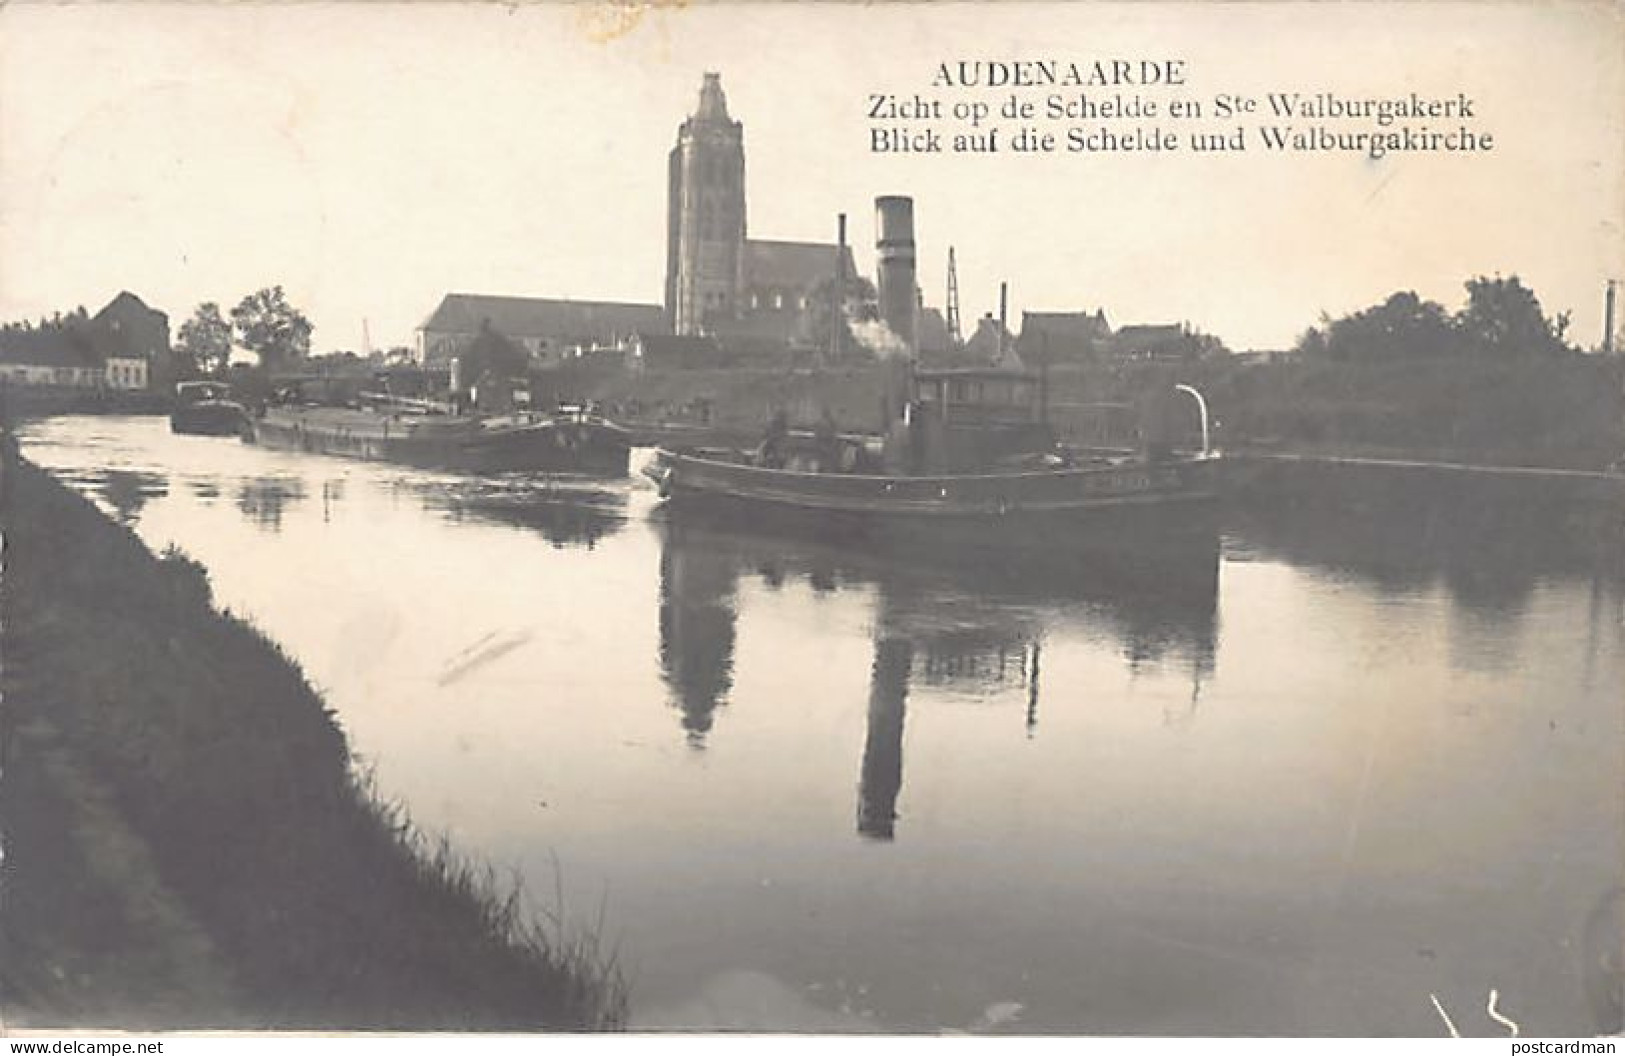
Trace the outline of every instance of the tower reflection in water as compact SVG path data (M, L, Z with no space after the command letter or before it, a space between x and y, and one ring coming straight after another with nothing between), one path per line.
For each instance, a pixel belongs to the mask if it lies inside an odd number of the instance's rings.
M663 542L660 569L659 633L661 672L681 716L681 725L692 748L703 748L717 708L725 702L732 687L736 626L736 598L739 561L733 553L702 538L689 538L679 529L668 530Z
M816 592L858 589L875 593L866 730L858 784L856 831L865 838L888 841L897 835L898 802L903 786L903 740L911 688L927 687L969 700L990 700L1016 686L1024 690L1023 724L1030 737L1039 727L1043 639L1048 631L1072 628L1091 638L1110 638L1131 669L1172 659L1186 666L1194 688L1213 671L1217 644L1218 543L1216 535L1153 574L1124 576L1122 568L1076 563L1013 578L1007 569L924 567L865 559L814 544L670 521L665 525L660 574L660 657L662 673L690 745L702 747L733 684L740 575L756 575L773 587L799 578Z
M861 767L857 819L857 831L866 837L889 840L895 835L896 803L902 785L902 745L905 709L914 650L913 644L907 638L881 637L875 643L867 719L867 732Z

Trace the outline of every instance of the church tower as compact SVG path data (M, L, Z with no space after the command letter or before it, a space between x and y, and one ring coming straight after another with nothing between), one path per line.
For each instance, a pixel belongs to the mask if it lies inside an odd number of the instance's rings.
M710 320L738 317L744 290L746 211L742 125L729 117L719 73L705 73L696 111L680 125L677 141L669 156L668 244L665 307L673 334L692 335L706 331Z

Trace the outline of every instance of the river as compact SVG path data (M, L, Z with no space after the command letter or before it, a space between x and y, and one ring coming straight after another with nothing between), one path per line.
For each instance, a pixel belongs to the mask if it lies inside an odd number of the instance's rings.
M265 450L231 440L171 436L163 418L64 417L26 425L22 450L161 549L173 543L207 565L218 605L248 617L296 658L327 699L380 790L461 851L521 879L536 907L602 933L631 982L634 1027L1177 1034L1442 1035L1442 1008L1463 1034L1506 1035L1486 1005L1528 1034L1588 1034L1608 1024L1598 957L1617 957L1625 824L1625 594L1618 577L1530 519L1453 521L1421 505L1360 514L1227 514L1208 570L1173 584L1004 574L996 567L884 563L810 541L681 522L641 482L511 477L482 480Z

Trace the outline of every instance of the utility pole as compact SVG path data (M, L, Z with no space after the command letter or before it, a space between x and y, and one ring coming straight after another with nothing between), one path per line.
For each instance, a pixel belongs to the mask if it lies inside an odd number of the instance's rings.
M833 363L840 363L842 356L842 332L844 328L845 290L846 281L844 263L846 254L847 218L846 213L839 213L837 219L838 233L833 291L831 296L830 341L830 358Z
M1602 350L1605 355L1611 355L1614 351L1615 323L1616 291L1617 281L1610 278L1607 282L1605 297L1605 317Z

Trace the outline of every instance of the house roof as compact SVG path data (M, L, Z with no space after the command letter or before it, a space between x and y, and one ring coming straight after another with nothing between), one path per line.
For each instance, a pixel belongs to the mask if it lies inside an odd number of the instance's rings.
M658 333L666 329L664 308L659 305L620 302L582 301L453 293L446 295L420 329L440 333L476 334L487 320L493 329L509 337L595 336L628 335L635 332Z
M950 349L951 340L946 321L942 313L935 308L921 307L917 315L916 324L916 344L919 349L929 351L945 351Z
M836 245L822 243L750 239L745 243L745 277L747 286L777 288L791 290L808 290L835 276ZM856 276L850 245L845 249L844 274L850 279Z
M1124 344L1147 343L1159 343L1181 340L1186 334L1179 324L1140 324L1121 327L1116 335L1117 342Z
M138 296L126 290L122 291L113 298L92 317L94 321L100 322L113 315L123 315L131 310L145 314L161 316L167 321L167 315L149 306Z
M1000 340L1001 330L1005 345L1011 344L1011 335L1007 327L1002 327L996 318L989 314L978 320L975 330L966 340L967 347L975 351L991 353L995 351Z
M88 337L82 332L65 328L58 330L0 333L0 362L55 367L100 368L102 362Z
M1092 313L1087 311L1067 312L1048 312L1024 311L1022 319L1022 336L1044 334L1054 339L1079 340L1102 340L1110 337L1112 332L1102 309Z

